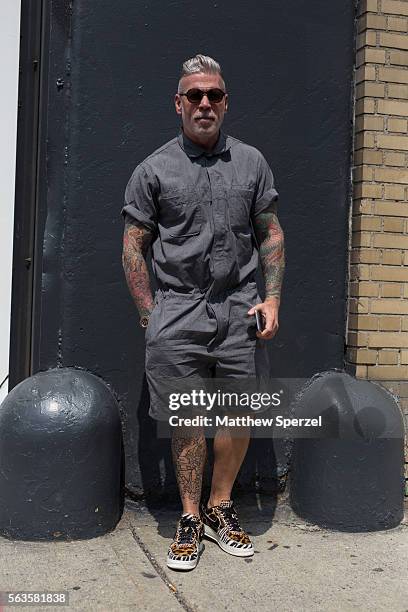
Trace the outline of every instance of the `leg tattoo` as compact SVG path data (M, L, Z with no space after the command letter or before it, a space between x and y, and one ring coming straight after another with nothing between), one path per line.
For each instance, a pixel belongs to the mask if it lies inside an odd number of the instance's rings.
M204 434L202 431L193 433L189 427L190 431L186 432L181 429L173 431L172 444L172 453L181 500L185 501L189 500L192 504L198 504L200 500L201 494L202 480L207 448Z

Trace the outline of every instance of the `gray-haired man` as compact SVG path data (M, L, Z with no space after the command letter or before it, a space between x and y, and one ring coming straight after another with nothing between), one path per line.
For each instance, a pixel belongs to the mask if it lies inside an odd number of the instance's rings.
M259 150L223 133L220 129L229 102L219 64L209 56L198 55L184 62L174 105L183 122L178 136L158 149L137 166L128 183L122 212L126 221L124 234L123 263L129 289L139 312L141 325L146 328L146 372L151 397L150 416L159 419L158 389L163 378L201 380L212 376L235 379L256 376L265 364L265 340L272 338L278 329L278 314L284 266L283 233L276 214L277 193L270 168ZM173 457L183 510L167 559L168 566L175 569L192 569L197 565L203 535L215 540L224 551L237 556L253 555L253 543L240 525L230 497L233 485L248 448L250 434L249 429L235 437L228 428L221 428L214 438L214 464L210 496L206 504L200 505L203 469L206 461L206 441L202 429L186 432L185 428L175 428L172 440ZM145 254L151 244L154 272L159 288L153 300ZM260 298L254 281L259 256L267 291L263 302ZM256 331L255 310L264 317L263 332ZM256 238L257 247L251 229L251 221Z

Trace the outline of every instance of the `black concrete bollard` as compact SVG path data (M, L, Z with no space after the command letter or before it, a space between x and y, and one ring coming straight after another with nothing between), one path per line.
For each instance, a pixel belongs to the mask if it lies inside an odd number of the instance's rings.
M60 368L38 373L24 380L11 391L0 406L0 535L16 540L69 540L93 538L114 530L123 510L122 471L122 434L118 405L107 385L97 377L85 371L68 368Z
M325 372L313 378L294 405L294 417L305 418L322 415L322 427L320 431L315 429L312 437L294 439L292 462L290 499L292 507L298 515L313 523L340 531L355 532L384 530L397 526L403 518L404 486L404 427L402 413L392 395L379 385L355 378L343 372Z

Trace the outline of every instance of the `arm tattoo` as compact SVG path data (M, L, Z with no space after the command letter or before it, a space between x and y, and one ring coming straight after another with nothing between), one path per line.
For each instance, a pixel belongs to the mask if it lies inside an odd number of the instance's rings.
M188 499L198 504L201 496L202 480L206 456L206 441L203 432L197 433L188 432L185 434L175 430L172 439L172 452L176 475L181 499Z
M146 254L152 238L152 233L147 227L136 221L127 217L126 220L123 241L123 245L122 262L129 290L132 296L141 317L149 315L154 306L148 271L146 261Z
M283 231L280 225L273 205L267 209L254 217L254 229L258 242L261 265L264 277L266 292L265 299L272 297L280 297L281 290L285 266L284 239Z

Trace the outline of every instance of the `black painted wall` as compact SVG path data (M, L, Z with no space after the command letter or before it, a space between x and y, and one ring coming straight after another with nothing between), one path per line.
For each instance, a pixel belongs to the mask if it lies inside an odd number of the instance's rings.
M148 397L143 380L144 342L135 307L128 293L121 265L121 241L124 223L120 215L125 185L135 165L178 132L179 121L172 102L182 61L198 52L214 56L222 65L230 97L230 108L224 125L227 132L259 148L271 164L280 194L279 216L286 235L287 261L279 334L270 346L275 375L290 377L309 376L324 369L343 367L351 139L354 3L341 0L294 0L220 1L199 5L183 0L166 3L142 1L75 0L71 2L51 1L46 4L42 66L42 119L40 137L40 176L36 250L33 371L58 366L81 366L104 378L118 394L121 404L127 451L127 484L134 491L155 489L165 462L170 481L168 442L155 439L155 424L146 416ZM272 463L284 464L282 451L270 450Z

